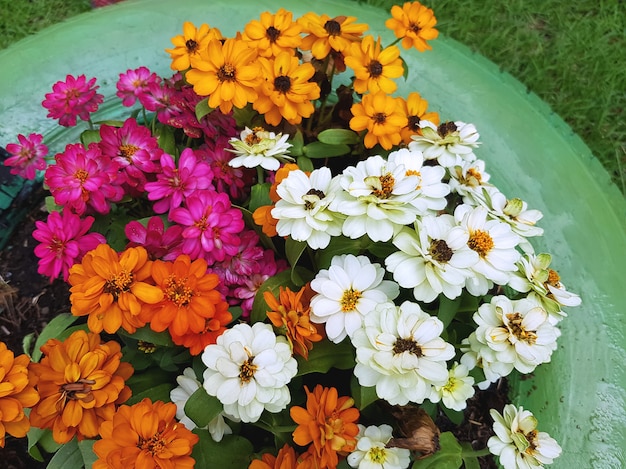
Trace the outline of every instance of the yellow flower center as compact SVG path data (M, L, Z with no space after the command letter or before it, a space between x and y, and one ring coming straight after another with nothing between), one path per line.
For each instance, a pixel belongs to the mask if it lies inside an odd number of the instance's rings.
M187 284L186 279L180 279L171 274L165 282L166 287L165 292L166 297L178 307L185 307L189 305L194 295L194 291Z
M140 149L136 146L131 144L122 144L119 148L119 152L120 156L130 161L131 157Z
M480 172L473 168L470 168L467 172L466 178L465 178L468 182L470 181L474 182L474 185L480 185L480 184L482 180L482 176Z
M508 328L511 333L521 341L526 342L531 345L535 344L537 337L536 333L532 331L528 331L523 328L522 324L523 318L521 314L517 312L513 313L510 313L506 315L509 322L508 324Z
M341 308L344 313L350 312L354 310L358 301L362 297L362 292L350 288L349 290L345 290L342 297L340 301Z
M226 63L219 69L217 73L217 77L220 82L229 81L235 81L236 75L236 68L231 64Z
M400 354L404 352L409 352L419 357L423 356L421 347L412 339L408 339L398 338L395 342L392 350L394 354Z
M444 387L443 386L443 390L449 393L452 393L461 383L461 381L453 377L450 377L448 381Z
M371 447L368 453L370 460L374 463L383 464L386 460L386 452L385 448L377 447Z
M451 259L453 255L453 251L450 249L445 240L432 240L430 245L429 252L433 259L441 263L447 263Z
M157 348L155 344L141 340L139 340L137 346L138 350L139 350L146 354L150 354L155 352Z
M552 269L548 269L548 278L546 282L547 284L552 286L554 287L558 287L560 282L560 277L558 273L554 270Z
M239 376L242 382L242 383L246 383L250 381L253 377L258 367L252 363L254 359L254 356L250 356L240 367L240 372Z
M493 239L491 237L488 232L481 230L476 230L471 233L470 238L467 243L470 248L476 252L483 258L493 249L494 245Z
M388 199L392 193L395 183L395 179L391 173L388 173L378 177L368 178L366 182L372 182L373 188L372 194L381 199Z
M146 440L140 437L140 440L138 446L141 449L148 452L153 456L158 454L162 452L166 449L167 441L162 437L161 433L157 433L150 438Z
M79 169L74 173L74 177L80 181L82 183L83 183L88 179L89 175L89 174L86 170L82 169Z
M133 282L133 273L131 272L123 271L106 281L104 288L104 292L107 293L112 294L116 300L122 292L129 292L131 286Z

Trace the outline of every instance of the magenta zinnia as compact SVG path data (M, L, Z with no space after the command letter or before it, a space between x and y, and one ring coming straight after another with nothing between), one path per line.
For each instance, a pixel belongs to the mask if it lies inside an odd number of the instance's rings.
M130 221L125 228L125 234L129 241L126 247L134 247L141 246L146 249L151 260L159 259L168 260L174 260L181 252L180 247L182 240L181 234L183 229L178 225L171 225L166 230L163 220L157 216L153 216L148 221L146 226L135 220Z
M59 119L59 124L66 127L75 126L77 117L85 121L89 121L91 113L96 112L99 106L103 101L103 95L97 93L96 78L91 78L88 82L84 74L74 78L72 75L66 75L66 82L60 81L53 85L53 92L45 94L45 99L42 103L43 107L49 110L47 117L55 119Z
M51 212L46 221L35 221L36 228L33 232L33 237L41 243L35 247L34 252L39 259L38 268L38 273L50 277L51 282L62 273L64 281L68 280L69 270L75 263L80 261L85 253L93 249L99 244L106 242L105 237L98 233L87 233L93 224L94 218L89 216L83 219L69 211Z
M137 99L146 95L149 91L149 86L151 83L160 84L161 79L156 73L152 72L144 65L134 70L130 69L125 73L121 73L116 86L118 90L116 94L122 100L122 104L127 107L134 105Z
M100 149L97 144L91 144L87 150L82 144L68 144L63 152L55 156L56 164L48 166L44 178L44 183L48 186L56 204L63 206L65 210L70 210L79 215L83 215L90 209L101 214L107 214L110 210L110 202L117 202L124 196L123 190L114 180L117 171L110 159L103 158Z
M157 181L145 183L145 188L149 200L155 201L153 208L155 212L159 214L169 212L174 209L180 207L185 200L196 191L210 188L213 175L209 165L199 160L192 148L185 148L179 157L177 168L173 157L168 154L163 154L160 161L161 165L161 171L157 176Z
M11 143L6 146L7 153L14 155L4 160L4 165L11 168L10 173L14 175L18 175L26 179L33 180L36 174L36 170L42 170L46 168L46 162L44 159L48 152L48 147L42 143L44 137L40 134L32 133L26 137L20 133L18 136L19 143Z
M171 220L185 227L182 234L184 239L182 248L183 252L188 254L193 260L203 256L211 265L216 261L222 261L228 256L236 255L240 242L239 235L244 226L242 214L239 210L231 207L231 203L227 195L210 190L199 191L187 199L186 207L180 207L172 211L170 215Z

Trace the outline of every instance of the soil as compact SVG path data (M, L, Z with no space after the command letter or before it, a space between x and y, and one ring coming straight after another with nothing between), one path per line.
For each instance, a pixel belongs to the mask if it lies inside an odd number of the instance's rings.
M37 220L45 220L46 214L43 208L43 189L37 188L24 203L32 208L18 226L5 247L0 253L0 339L17 355L23 353L22 341L25 336L32 333L37 335L54 316L70 309L68 286L61 279L50 283L49 279L37 274L37 259L33 252L36 241L31 237ZM484 448L487 440L491 435L491 419L487 409L494 408L501 411L507 401L507 384L503 381L485 391L478 392L468 403L463 424L459 426L453 425L443 414L437 418L436 423L442 432L451 430L460 441L470 442L475 449ZM0 469L36 469L45 468L47 464L37 462L28 455L26 439L16 439L7 435L5 448L0 448ZM479 459L481 469L498 469L493 456L488 456Z

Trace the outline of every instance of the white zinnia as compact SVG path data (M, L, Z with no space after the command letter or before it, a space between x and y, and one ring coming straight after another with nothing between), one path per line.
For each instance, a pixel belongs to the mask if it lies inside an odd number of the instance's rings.
M357 469L406 469L410 463L410 451L404 448L388 447L385 445L392 439L392 426L385 424L378 426L364 426L358 423L359 433L356 437L357 443L355 450L347 456L347 461L350 466Z
M280 412L288 405L291 399L288 384L297 372L297 362L292 356L291 349L286 338L275 335L271 325L258 322L251 326L244 323L238 324L227 330L217 338L217 343L206 346L201 358L207 368L204 372L204 387L209 395L216 396L224 406L225 413L245 422L256 422L264 410L274 413Z
M419 304L406 301L398 307L390 302L381 304L365 317L363 327L355 332L352 342L356 350L356 364L354 372L361 386L376 387L377 396L393 405L405 405L410 402L421 403L431 395L431 388L435 385L444 385L448 380L446 361L454 356L454 347L440 337L444 327L441 321L421 310Z
M504 408L502 414L493 409L489 410L494 421L493 428L495 436L490 437L487 443L490 452L499 457L500 464L506 469L524 469L541 468L546 464L550 464L561 454L562 450L558 443L548 433L537 431L537 420L530 411L525 410L521 407L517 408L511 404L507 404Z
M450 177L448 183L452 192L461 195L465 204L472 206L477 206L483 197L483 189L493 186L489 182L490 176L485 170L485 162L479 158L474 161L465 161L460 164L448 169Z
M471 334L468 342L472 350L477 356L478 361L485 371L486 378L493 381L498 373L488 369L493 365L502 366L507 363L522 373L530 373L540 364L550 361L552 352L557 349L557 340L561 332L550 322L546 310L538 303L529 299L512 300L502 295L492 297L491 302L481 305L473 317L478 326L475 332Z
M256 168L258 165L265 169L274 171L279 169L281 161L285 160L289 161L293 161L293 157L287 156L289 149L292 145L286 142L290 135L281 133L277 134L258 128L252 129L247 127L240 133L240 139L234 138L230 139L229 142L233 148L227 150L238 155L229 162L229 166L236 168L243 166L247 168Z
M310 320L315 323L325 323L326 333L329 339L335 343L339 343L347 336L352 337L355 331L361 327L363 318L373 310L377 304L386 302L395 299L399 294L399 287L395 282L383 279L385 271L378 263L373 263L365 256L356 256L350 254L332 257L330 268L320 270L316 276L311 282L311 288L317 293L311 300L311 307Z
M516 262L520 259L520 253L516 249L520 239L511 229L510 225L497 220L489 219L487 209L483 207L472 207L462 203L455 209L454 216L456 221L468 234L468 246L479 255L478 262L471 267L475 274L468 278L465 286L470 293L475 296L485 295L494 282L499 285L504 285L509 281L512 272L517 270Z
M451 300L460 296L467 279L473 274L470 268L478 262L479 255L467 245L469 234L457 225L451 215L440 215L439 217L427 216L416 222L414 229L405 228L393 238L393 244L400 250L386 257L385 263L387 270L393 273L394 280L403 288L413 288L414 297L419 301L432 302L441 293Z
M342 190L338 191L330 206L331 210L347 215L342 228L343 235L355 239L367 235L372 241L387 241L405 225L409 225L414 222L419 212L413 204L420 194L416 189L421 179L416 175L408 175L403 165L386 161L378 154L345 169L339 179Z
M479 146L479 135L474 125L459 121L442 123L439 127L429 121L423 120L419 123L421 134L415 134L411 136L413 141L408 145L409 149L421 151L427 160L437 159L438 163L445 168L450 168L454 166L463 164L464 161L473 161L477 158L472 151Z
M277 186L276 190L280 198L271 212L272 216L279 221L276 226L277 233L281 236L289 236L297 241L306 241L312 249L322 249L328 246L331 236L339 236L342 230L343 216L330 210L329 205L333 199L337 190L333 188L333 179L329 168L324 167L313 171L308 177L302 170L291 170L287 177Z
M434 386L430 398L431 402L437 402L442 401L445 407L453 410L460 411L466 408L467 404L467 400L471 398L475 393L474 386L474 378L468 375L469 371L466 365L455 363L449 371L449 377L447 383L442 386Z
M170 391L170 399L177 406L176 417L187 429L192 430L196 428L196 424L185 413L184 408L191 395L199 389L202 385L196 378L195 372L189 367L183 370L183 374L178 376L176 379L178 386ZM207 428L213 440L219 443L225 434L232 434L232 430L226 423L222 412L210 421Z
M509 286L518 291L523 293L531 291L531 295L537 299L548 312L553 323L559 322L566 314L561 310L561 306L569 306L573 307L581 305L581 299L577 294L569 292L561 282L558 273L554 270L549 268L552 261L551 255L546 253L542 253L537 255L527 254L521 258L518 264L519 270L509 279Z

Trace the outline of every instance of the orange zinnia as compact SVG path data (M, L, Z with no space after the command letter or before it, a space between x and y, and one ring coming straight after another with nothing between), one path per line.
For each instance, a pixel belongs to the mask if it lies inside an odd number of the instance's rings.
M408 120L403 108L401 99L392 97L381 91L376 93L363 95L361 103L352 104L351 111L353 116L349 124L351 129L357 132L367 130L364 140L365 148L373 148L377 143L387 150L400 143L401 139L400 130L407 125Z
M438 113L434 112L427 112L428 103L427 100L421 98L420 94L417 92L411 92L405 100L401 98L408 122L401 132L403 142L408 144L412 141L411 136L419 133L420 129L419 124L421 120L427 120L434 123L435 125L439 125L440 119Z
M302 50L310 50L312 54L316 59L323 60L331 53L331 50L344 53L348 51L352 43L360 40L362 35L369 27L365 24L354 24L357 18L350 16L339 16L332 18L325 14L321 15L310 12L298 19L298 23L302 26L303 32L307 34L303 39L301 47Z
M192 57L191 64L192 68L185 75L188 82L193 85L194 92L202 96L209 96L208 105L212 108L220 108L222 113L227 114L232 110L233 106L242 109L250 102L254 102L257 98L256 88L260 85L262 78L261 67L257 60L257 50L247 45L247 41L232 38L225 41L213 40L209 41L207 48L196 57Z
M303 117L308 118L314 113L314 106L312 101L320 97L320 88L317 83L309 81L315 73L315 69L311 63L300 63L298 58L286 52L282 52L272 59L261 59L265 80L259 88L259 97L253 104L254 109L264 115L265 121L269 124L276 126L280 123L283 117L291 124L299 124Z
M312 393L305 387L307 398L306 409L296 406L290 409L291 418L299 425L293 433L294 443L303 446L313 443L315 457L320 463L321 468L335 469L338 463L338 453L346 454L354 451L356 444L356 436L359 431L357 421L360 415L359 410L353 406L355 401L349 396L338 397L337 389L333 387L327 388L317 385Z
M225 301L214 304L215 310L212 317L205 319L202 330L197 332L193 332L189 331L182 335L176 335L170 328L170 334L174 343L188 348L191 355L198 355L203 352L206 346L212 344L216 343L217 338L226 330L227 326L232 320L232 315L228 310L228 305Z
M249 469L298 469L298 459L294 449L287 444L285 444L279 451L276 456L265 452L260 459L254 459L247 468Z
M63 342L56 339L50 339L40 348L44 356L40 363L33 363L31 367L35 386L41 397L40 402L32 408L30 416L31 424L36 427L52 429L54 440L59 443L68 443L75 435L80 439L97 437L100 423L113 417L116 406L126 401L131 395L130 389L124 382L135 372L129 363L121 362L122 353L119 343L111 341L102 344L99 335L80 330L73 333Z
M68 281L72 286L70 290L71 313L76 316L88 316L87 324L91 331L99 333L103 330L109 333L115 333L121 326L130 333L134 333L138 327L143 327L146 323L139 318L143 304L157 303L163 299L163 290L146 282L151 279L152 262L148 258L148 254L144 247L131 247L119 254L106 244L101 244L85 255L81 263L73 265Z
M270 188L269 197L274 204L259 207L254 211L253 216L254 221L257 225L262 226L263 233L270 237L277 236L276 226L278 222L271 214L271 210L274 208L275 204L280 198L276 189L280 182L288 176L289 172L300 168L296 164L292 163L288 163L278 169L275 175L275 179Z
M354 43L346 54L345 61L346 65L352 68L355 74L354 90L359 93L383 91L388 94L392 93L397 89L397 85L392 79L401 77L404 72L399 48L393 45L381 50L380 36L375 43L373 36L368 35L364 37L361 43Z
M18 438L25 437L30 427L28 416L24 413L24 409L34 406L39 400L39 395L29 380L29 370L30 358L24 354L15 357L14 353L8 349L4 342L0 342L0 448L5 446L6 433Z
M212 318L216 311L216 304L224 302L221 294L216 288L220 281L217 274L207 272L208 265L206 259L196 259L193 263L188 255L184 254L179 256L172 262L155 260L152 266L152 277L155 283L163 292L163 300L155 304L145 305L140 316L142 320L150 323L151 329L157 332L161 332L168 328L173 335L181 336L189 332L198 333L204 330L206 321Z
M216 28L211 28L206 24L202 24L198 29L191 22L183 22L183 34L173 37L171 40L175 48L166 50L172 58L171 68L180 71L186 70L190 67L191 59L199 54L201 50L206 49L209 41L213 39L222 39L221 32Z
M437 22L433 10L423 5L419 2L414 2L407 2L401 7L395 4L391 9L392 18L387 19L385 25L394 32L395 36L402 39L402 46L406 49L415 47L420 53L433 48L425 41L438 38L438 31L434 28Z
M199 441L199 437L175 420L176 404L159 401L153 402L146 398L132 406L122 405L114 415L100 426L100 434L102 438L94 443L93 450L99 459L94 462L93 469L153 469L157 468L180 469L192 469L196 461L190 456L194 445Z
M288 288L280 287L278 300L270 291L264 292L264 298L271 311L267 311L267 316L275 327L284 329L287 338L292 348L294 354L298 354L307 359L309 351L313 348L313 343L321 341L323 337L319 332L314 324L310 323L310 300L314 293L308 284L295 293Z
M274 16L268 12L261 13L260 20L252 20L245 26L242 38L248 42L251 46L257 49L259 55L263 57L277 56L280 52L285 51L292 55L295 53L295 49L299 47L302 41L301 33L301 27L298 23L293 21L292 13L281 7Z

